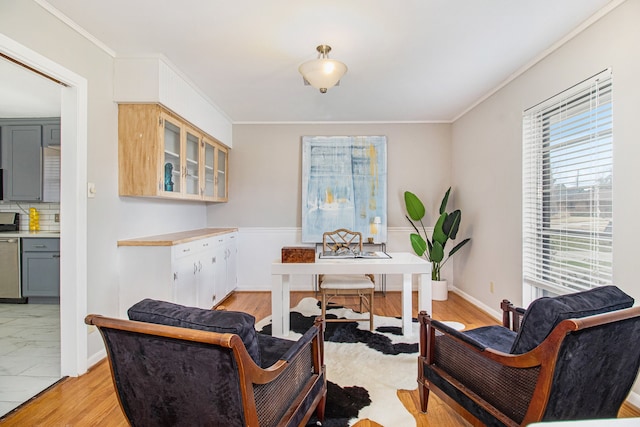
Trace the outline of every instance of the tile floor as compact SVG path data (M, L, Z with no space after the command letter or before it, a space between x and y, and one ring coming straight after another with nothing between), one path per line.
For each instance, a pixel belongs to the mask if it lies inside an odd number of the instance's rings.
M0 304L0 416L4 415L60 379L60 327L59 304Z

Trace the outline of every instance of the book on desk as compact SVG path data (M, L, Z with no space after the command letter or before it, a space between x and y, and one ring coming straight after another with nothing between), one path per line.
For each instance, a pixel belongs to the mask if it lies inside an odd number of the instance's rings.
M365 259L389 259L392 257L385 252L381 251L361 251L363 252L349 250L342 248L336 251L325 251L320 253L319 258L322 259L358 259L356 258Z

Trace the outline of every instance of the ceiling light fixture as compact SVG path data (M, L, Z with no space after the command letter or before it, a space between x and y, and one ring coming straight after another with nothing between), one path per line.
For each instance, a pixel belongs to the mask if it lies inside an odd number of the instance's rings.
M299 66L298 70L302 75L306 84L308 84L320 90L321 93L326 93L327 89L339 84L340 80L347 70L347 66L342 62L328 58L328 54L331 50L331 47L327 45L321 45L316 48L319 54L317 59L305 62Z

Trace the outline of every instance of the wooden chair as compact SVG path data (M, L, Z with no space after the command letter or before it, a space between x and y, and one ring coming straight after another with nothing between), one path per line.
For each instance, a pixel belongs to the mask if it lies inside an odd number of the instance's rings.
M424 312L420 312L420 347L418 379L422 412L427 412L429 392L433 392L475 426L522 426L539 421L615 418L634 382L640 365L640 307L630 308L634 300L614 286L604 286L587 291L553 298L541 298L533 302L526 311L516 309L507 301L503 301L504 326L490 326L459 332L431 318ZM509 325L520 325L517 333L510 329ZM514 322L513 316L523 318Z
M315 411L319 420L323 421L326 396L326 379L323 361L323 324L320 319L296 342L260 334L255 331L253 315L238 312L206 310L146 299L136 304L129 311L130 320L108 318L93 314L86 317L85 323L97 326L105 342L113 380L121 407L132 426L303 426Z
M340 296L355 296L359 298L360 308L360 313L364 312L365 308L369 310L369 316L370 330L374 330L374 300L375 282L372 274L362 275L342 275L332 274L332 275L319 275L319 287L321 291L322 319L327 322L353 322L353 319L326 319L326 313L327 305L331 299ZM346 229L338 229L333 231L323 233L323 252L338 253L342 251L349 252L355 254L362 251L363 247L362 234Z

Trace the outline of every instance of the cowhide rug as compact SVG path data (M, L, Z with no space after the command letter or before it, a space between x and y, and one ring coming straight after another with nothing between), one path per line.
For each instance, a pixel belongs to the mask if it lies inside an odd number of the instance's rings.
M386 427L407 426L415 425L415 420L403 405L396 394L398 389L415 389L417 386L418 322L412 322L413 334L409 339L401 335L401 320L397 318L375 316L374 322L375 332L369 332L369 322L327 323L325 334L325 359L328 383L326 417L323 426L327 427L350 426L362 419L368 419ZM315 318L321 314L318 300L314 298L305 298L295 307L291 309L291 332L290 339L296 339L312 325ZM327 318L368 318L368 313L361 314L342 307L327 310ZM269 317L257 323L256 328L263 333L271 333L271 318ZM315 419L309 424L315 426Z

